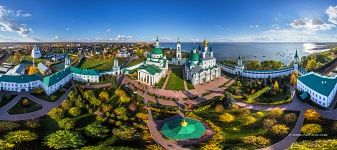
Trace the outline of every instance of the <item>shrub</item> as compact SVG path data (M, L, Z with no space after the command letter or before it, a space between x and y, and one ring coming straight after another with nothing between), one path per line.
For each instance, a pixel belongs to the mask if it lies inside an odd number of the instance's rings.
M73 107L69 109L68 113L72 116L79 116L81 113L81 109L77 107Z
M134 138L135 137L135 133L137 132L134 128L123 126L119 127L121 128L114 128L112 131L113 135L114 135L123 140L130 140Z
M323 131L321 126L318 124L307 124L305 125L301 128L301 132L305 134L314 134L321 133Z
M276 125L274 125L271 129L271 131L274 135L279 136L283 136L288 134L289 130L289 129L286 125L278 124Z
M66 130L60 130L53 133L51 134L46 137L45 140L44 144L48 146L49 148L60 149L74 149L84 145L85 143L85 141L82 135L78 134L78 133Z
M334 121L332 125L331 126L331 130L337 132L337 121Z
M30 101L26 98L25 97L22 101L22 106L24 107L28 107L30 105Z
M259 145L263 145L261 146L265 145L268 145L270 142L270 140L264 137L260 136L247 136L242 138L242 142L246 143L244 144Z
M103 104L101 107L102 113L107 112L112 110L112 105L110 104Z
M245 117L244 122L245 126L246 125L252 124L256 122L256 118L255 118L251 116L247 116L249 117Z
M67 99L63 101L61 105L61 107L65 110L69 110L72 106L72 102L69 100Z
M227 113L223 113L223 114L219 116L219 120L223 122L232 122L236 119L235 118L232 114Z
M284 117L284 120L289 123L292 123L296 121L297 119L297 115L294 113L288 113L290 114L286 114Z
M48 114L51 118L55 120L59 120L63 118L64 116L64 112L62 108L52 108L54 109L50 109L52 110L48 112Z
M256 117L259 118L265 117L264 116L264 112L259 111L259 112L256 113Z
M0 121L0 132L9 131L10 131L19 127L20 125L20 124L13 122L4 121Z
M269 117L271 118L275 118L279 117L283 114L283 110L282 110L279 108L276 108L272 109L269 113Z
M103 138L107 136L106 134L110 131L109 130L106 126L102 126L100 123L96 122L93 122L95 123L90 124L84 128L85 134L91 137L99 138Z
M60 120L58 123L59 127L67 130L74 128L75 122L74 120L69 118L67 118Z
M220 104L215 107L215 112L216 112L220 113L224 111L224 107Z
M26 126L30 128L36 128L40 127L40 125L39 120L35 120L31 119L33 120L27 120L25 123Z
M38 135L34 133L27 130L19 130L17 131L12 131L8 133L4 136L6 140L7 141L11 143L19 143L23 142L32 141L36 140L38 137Z
M14 148L15 145L4 140L0 139L0 149L5 150Z
M53 95L49 98L53 101L56 101L57 100L57 96Z
M263 122L264 127L268 129L272 129L270 128L274 127L272 126L278 122L274 119L272 118L270 119L265 119Z
M304 115L305 119L310 120L318 120L320 116L319 112L318 114L314 109L307 109Z
M105 91L101 91L99 95L99 98L105 101L107 101L109 98L109 94Z

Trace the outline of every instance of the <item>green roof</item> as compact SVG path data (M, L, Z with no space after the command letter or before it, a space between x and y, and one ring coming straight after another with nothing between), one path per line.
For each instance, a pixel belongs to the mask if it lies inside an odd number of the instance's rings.
M337 81L336 77L331 77L323 76L313 72L310 72L310 73L300 77L297 79L301 82L312 89L313 90L325 96L329 96L330 92L331 93L335 86L337 82Z
M160 73L161 71L161 69L156 66L152 65L143 65L139 67L139 69L143 69L150 73L151 75L155 75L156 73Z
M190 118L185 118L177 117L179 118L174 118L164 123L160 130L161 133L167 138L175 140L184 140L195 139L199 138L203 136L206 130L204 126L200 121ZM183 121L187 122L184 125Z
M190 61L199 61L199 55L196 53L192 53L189 58Z
M45 85L49 87L50 86L54 85L55 84L70 74L71 72L69 68L67 68L62 70L61 70L55 73L50 75L43 78L43 80L42 80Z
M309 93L307 92L305 92L301 94L300 93L299 97L302 101L305 100L309 99L310 97Z
M99 74L96 70L90 69L85 69L73 67L69 67L69 68L64 69L57 72L48 76L44 77L42 81L47 86L51 86L55 84L67 76L71 73L79 74L84 75L99 75Z
M0 81L6 82L21 83L27 83L33 81L41 80L41 77L35 74L33 75L3 75L0 77Z
M95 71L97 70L91 69L86 69L82 68L70 67L71 72L74 73L84 75L99 75L99 72Z
M153 48L151 52L153 54L163 54L163 50L160 48Z

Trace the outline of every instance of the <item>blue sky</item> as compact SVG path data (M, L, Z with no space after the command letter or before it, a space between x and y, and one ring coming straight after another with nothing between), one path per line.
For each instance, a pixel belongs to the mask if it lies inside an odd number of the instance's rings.
M24 41L116 41L120 42L127 41L153 41L157 35L163 41L175 41L179 35L182 41L200 41L206 38L210 41L219 42L299 42L337 42L337 1L319 0L223 0L141 0L125 0L121 1L97 0L31 0L27 1L19 0L0 0L0 42Z

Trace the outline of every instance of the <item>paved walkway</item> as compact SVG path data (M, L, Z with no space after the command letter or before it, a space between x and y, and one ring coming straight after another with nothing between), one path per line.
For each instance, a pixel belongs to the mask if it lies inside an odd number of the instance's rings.
M141 83L135 80L130 79L129 77L125 76L123 82L123 84L128 84L130 83L134 85L139 89L143 89L148 92L150 93L154 93L159 96L177 98L187 98L200 95L209 91L210 90L215 89L224 84L228 81L231 80L224 77L220 77L210 82L206 83L205 83L202 85L195 85L195 89L189 90L175 91L171 90L159 89L148 86Z
M162 87L161 88L161 89L165 89L166 86L169 79L171 73L171 69L169 69L167 73L167 78L166 76L165 81Z
M57 107L67 98L69 93L70 93L71 89L75 87L75 84L73 83L72 87L66 90L66 91L57 101L53 102L49 102L45 101L33 96L30 94L26 92L23 92L17 93L17 96L7 104L4 106L0 108L0 120L15 121L23 120L27 120L37 118L43 116L49 112L52 108ZM33 112L22 114L10 115L8 112L8 110L12 108L14 105L18 103L21 98L22 98L25 97L33 101L34 102L42 105L42 109Z

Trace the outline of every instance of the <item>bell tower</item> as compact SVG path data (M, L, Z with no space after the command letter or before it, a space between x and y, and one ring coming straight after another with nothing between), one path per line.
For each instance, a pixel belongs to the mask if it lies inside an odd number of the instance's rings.
M178 36L178 39L176 47L176 58L179 60L181 60L181 56L182 58L181 53L181 44Z

